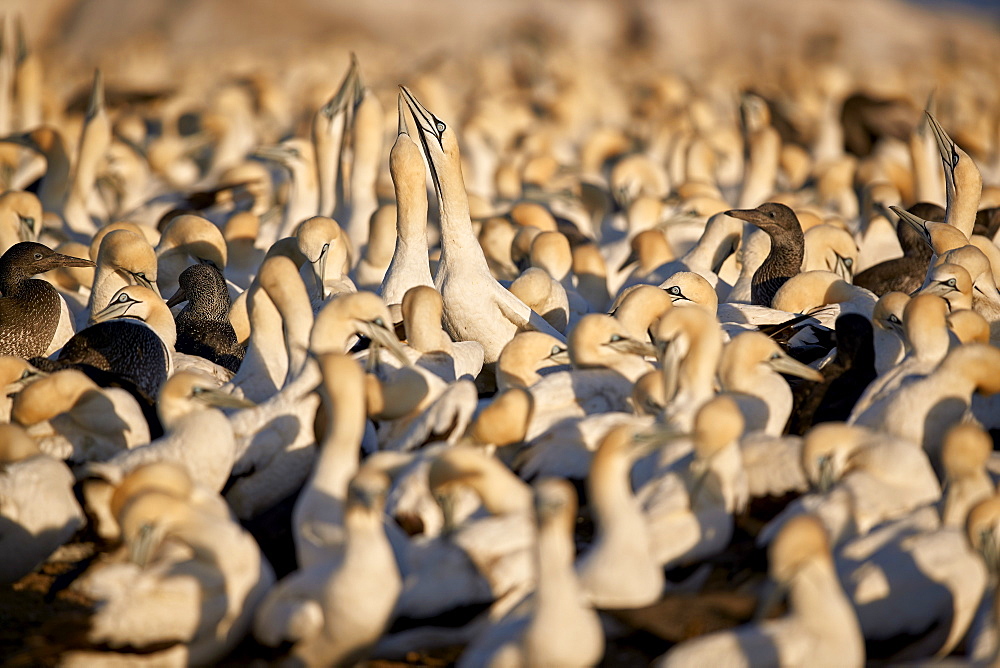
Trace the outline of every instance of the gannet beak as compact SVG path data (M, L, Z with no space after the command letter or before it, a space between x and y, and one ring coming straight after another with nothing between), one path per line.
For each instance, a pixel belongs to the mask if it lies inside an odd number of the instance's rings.
M161 541L160 532L156 526L151 524L145 524L140 528L136 538L129 545L129 560L141 568L145 568Z
M817 482L818 489L821 493L825 493L833 486L836 481L833 468L833 459L828 455L820 458L819 463L819 478Z
M57 253L47 257L48 262L53 268L60 267L95 267L96 263L88 259L84 259Z
M166 301L166 305L171 308L176 305L188 300L186 292L183 288L179 287L177 291ZM147 286L148 288L148 281Z
M97 69L95 71L90 98L89 97L88 107L85 118L90 119L97 115L104 107L104 95L103 76L101 70Z
M888 207L898 216L900 220L910 224L921 236L928 245L933 248L931 241L930 235L926 227L926 221L897 206Z
M798 377L811 381L818 382L823 380L822 374L816 370L796 360L785 353L781 352L767 360L767 364L777 372Z
M90 317L90 324L94 324L121 317L127 314L132 305L139 302L123 292L103 309Z
M394 331L390 329L383 323L379 320L375 321L355 321L362 332L367 337L375 344L386 348L405 366L411 366L411 363L407 357L401 344L395 335Z
M158 290L150 280L144 275L130 272L132 277L136 282L136 284L147 288L159 294ZM176 299L178 294L182 292L181 288L171 299L172 300ZM185 298L173 303L179 303L185 299ZM172 306L172 302L168 302L168 306Z
M434 498L441 509L443 517L443 525L441 529L441 534L449 534L454 530L456 525L454 515L454 503L451 494L444 492L434 492Z
M943 298L952 292L957 291L955 279L950 279L947 281L933 281L925 287L917 292L916 294L926 294L938 296ZM951 309L950 302L949 304L949 312Z
M332 118L346 110L354 95L356 86L359 79L359 73L358 62L353 53L348 71L345 76L334 96L321 108L321 112L328 118Z
M948 170L953 169L954 151L955 143L949 136L940 124L930 112L925 111L925 115L930 126L934 134L940 155Z
M621 337L603 344L621 353L638 355L644 357L656 357L658 353L658 349L653 344L638 341L629 337Z
M754 615L753 622L759 623L767 619L784 597L787 589L771 579L767 579L765 586L765 590L759 600L760 601Z
M836 262L834 270L836 274L848 283L852 283L853 279L853 266L854 262L852 258L846 258L835 253L836 258Z
M219 408L232 408L237 409L254 407L257 405L248 399L227 393L218 389L197 387L194 396L199 400L211 406Z
M311 263L312 268L318 285L322 300L326 301L329 295L325 282L325 276L327 263L329 256L329 243L326 243L316 261Z
M667 402L671 401L676 394L679 382L679 372L680 366L683 360L683 354L680 350L678 345L671 345L672 341L668 340L659 342L658 347L661 351L660 356L660 363L664 384L664 396Z
M638 250L633 249L630 253L618 268L617 270L620 272L624 271L628 266L639 261Z
M38 237L38 232L35 228L35 219L31 217L26 217L18 216L18 221L21 234L25 240L36 241Z
M405 119L404 108L404 99L401 92L397 97L398 114L397 137L404 134L409 135Z

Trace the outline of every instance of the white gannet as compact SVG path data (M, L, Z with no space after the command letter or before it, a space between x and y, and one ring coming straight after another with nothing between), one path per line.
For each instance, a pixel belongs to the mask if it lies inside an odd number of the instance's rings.
M0 583L11 584L29 573L85 524L85 519L73 493L74 478L68 467L58 459L42 453L32 439L18 425L0 424L0 527Z

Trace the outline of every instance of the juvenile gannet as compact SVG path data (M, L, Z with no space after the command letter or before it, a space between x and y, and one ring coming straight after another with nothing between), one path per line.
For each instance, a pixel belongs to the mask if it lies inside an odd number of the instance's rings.
M521 616L517 610L475 639L465 650L459 660L460 665L479 666L490 661L524 663L534 665L590 665L598 663L604 651L604 636L597 613L587 605L573 569L575 551L572 539L577 507L574 488L564 480L546 478L535 485L535 509L537 528L535 555L538 583L529 603L530 610Z
M447 125L424 108L404 86L402 91L419 136L438 197L441 214L441 257L434 283L444 300L444 325L454 339L460 341L475 340L484 346L485 363L492 366L497 360L503 347L519 330L537 329L563 340L562 335L499 284L491 275L482 250L472 230L467 197L462 177L457 138Z
M793 210L780 203L769 202L750 210L730 210L725 214L749 222L766 232L771 241L771 249L766 259L754 273L751 288L751 303L757 305L770 306L775 293L790 278L800 272L804 253L804 237L801 226Z
M183 309L175 317L177 337L175 347L177 352L200 356L236 374L246 351L237 341L235 331L229 319L231 304L225 278L220 270L209 264L196 264L185 269L178 278L178 291L166 301L168 308L187 301Z
M854 283L871 291L880 297L888 292L895 291L910 294L920 287L929 266L932 254L932 250L913 226L900 220L896 227L896 233L903 252L903 257L894 258L865 269L855 277ZM937 205L921 202L910 207L909 211L916 216L929 221L944 221L944 210Z
M41 244L33 242L19 242L6 251L0 259L0 319L0 354L29 358L47 353L58 328L63 308L63 301L54 287L46 281L30 278L35 275L60 267L90 267L95 265L89 260L62 255Z
M74 369L64 369L30 384L14 396L11 412L11 420L25 427L27 432L47 455L76 462L107 459L125 450L150 442L150 429L140 405L127 391L116 388L101 389L81 372Z
M33 440L18 425L0 424L0 516L3 525L0 536L0 583L9 584L15 582L35 568L85 524L85 519L72 491L74 478L67 466L57 458L42 453Z
M128 286L119 290L106 308L93 316L92 320L94 324L78 333L64 346L55 360L35 359L36 366L49 370L64 368L93 368L124 380L151 404L161 385L171 373L173 364L171 357L176 339L176 328L168 307L158 294L142 286Z
M722 389L735 398L743 413L747 432L761 429L771 435L779 435L783 432L792 408L792 395L787 383L779 374L784 373L815 382L822 381L822 375L810 367L792 358L771 339L762 333L750 331L734 337L723 350L719 363L719 377Z
M771 664L791 667L808 663L827 666L863 666L865 661L865 644L856 615L837 577L828 539L821 523L813 517L804 516L789 522L769 548L769 573L772 580L789 593L789 614L785 617L707 635L676 645L656 663L660 667L703 666L721 661L744 665Z

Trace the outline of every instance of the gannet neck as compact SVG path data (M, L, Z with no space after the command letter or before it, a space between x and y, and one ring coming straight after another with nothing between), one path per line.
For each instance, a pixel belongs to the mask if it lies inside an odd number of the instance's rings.
M266 259L260 269L257 279L261 288L266 291L271 301L282 318L286 353L289 361L287 372L286 383L301 372L305 364L313 323L312 311L306 290L293 261L283 256L276 256Z
M949 343L947 321L948 305L944 299L931 295L917 295L908 302L903 313L903 326L905 335L914 356L921 361L932 362L940 361L948 353Z
M360 453L360 444L365 431L366 412L363 370L357 362L348 356L338 353L326 353L318 357L323 376L324 408L327 418L327 432L320 443L319 456L313 471L311 486L315 489L343 499L349 481L357 470Z

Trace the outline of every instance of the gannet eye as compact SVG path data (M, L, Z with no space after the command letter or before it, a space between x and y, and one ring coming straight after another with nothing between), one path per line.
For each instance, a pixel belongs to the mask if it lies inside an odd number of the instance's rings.
M39 260L43 257L41 253L40 252L36 252L33 257L34 257L35 260Z
M900 320L896 315L892 314L891 314L888 319L891 322L895 324L900 324Z
M325 243L321 251L321 255L327 252L329 249L330 244L329 243Z
M145 279L146 277L144 272L140 272L135 274L136 277L139 278Z
M372 321L373 323L374 324L381 327L385 327L384 321L380 316Z
M120 303L125 303L130 300L129 299L128 295L123 293L119 297L117 301Z
M955 288L957 283L955 278L951 278L946 281L946 285L950 287Z
M775 217L775 213L773 211L769 211L771 212L768 212L768 216L773 219Z
M20 379L25 379L31 376L32 372L28 369L27 369L22 372Z
M777 360L781 358L781 354L779 352L775 352L770 356L769 360Z
M955 167L958 165L960 158L959 153L958 155L957 151L953 150L952 153L952 166Z
M850 268L853 266L853 259L851 258L843 258L843 263L845 267Z
M610 342L616 342L622 340L623 337L617 334L613 334L610 338Z
M561 351L561 347L557 345L554 345L550 351L550 355L555 355L560 353Z
M436 129L439 133L443 133L446 129L446 125L442 122L437 120L436 125Z
M681 296L682 294L681 289L677 286L672 286L667 289L667 291L669 294L677 296Z

